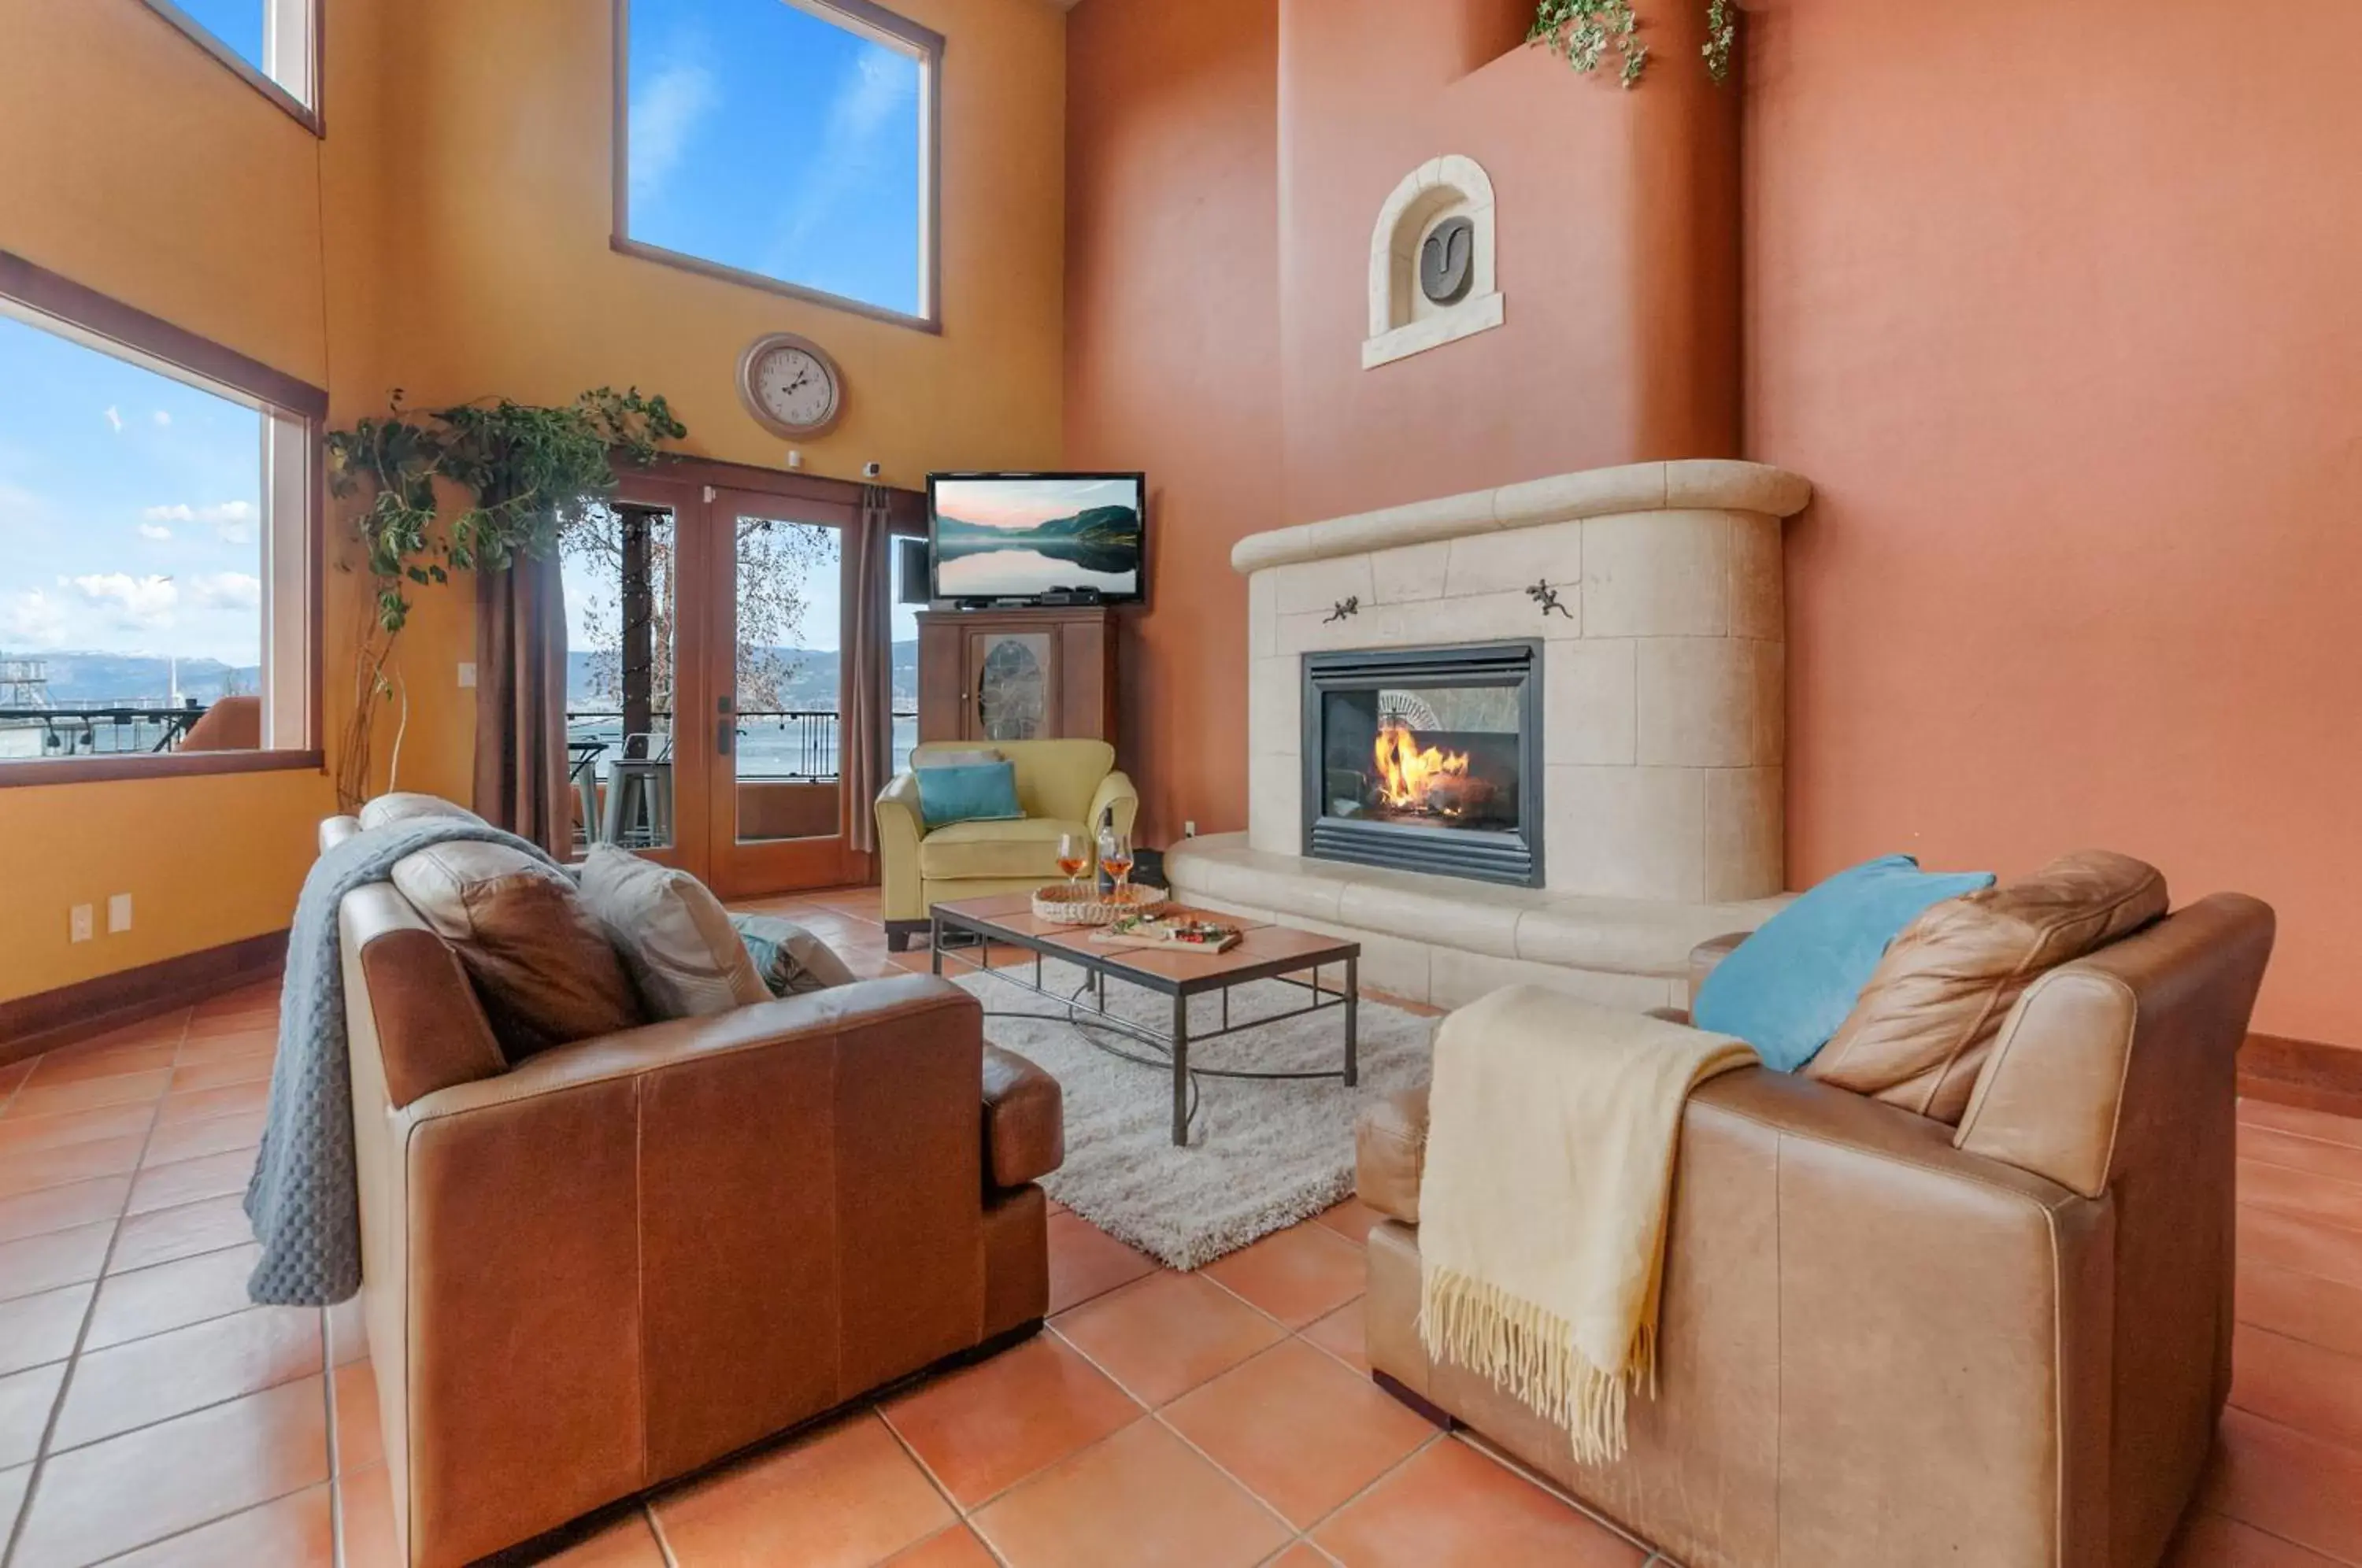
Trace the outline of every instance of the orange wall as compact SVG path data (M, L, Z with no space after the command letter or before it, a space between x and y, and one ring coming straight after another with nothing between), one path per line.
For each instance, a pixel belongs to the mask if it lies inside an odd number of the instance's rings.
M847 416L829 436L804 446L805 471L850 480L877 459L887 483L921 489L930 469L1051 467L1060 445L1065 17L1039 0L895 0L896 10L944 35L942 334L924 334L612 251L612 53L606 6L584 0L402 0L403 25L388 28L377 69L433 111L409 116L386 148L386 201L405 241L389 261L388 378L416 403L498 395L557 403L590 386L635 384L667 395L690 431L684 451L783 469L787 447L745 414L734 388L737 354L764 332L800 331L828 347L847 378ZM405 637L402 658L413 706L400 782L466 799L471 788L473 700L457 687L455 665L474 658L471 600L443 594Z
M1142 837L1153 843L1244 826L1245 583L1228 566L1231 545L1252 532L1588 466L1737 451L1737 108L1697 73L1661 69L1647 93L1625 94L1520 43L1532 9L1524 0L1226 0L1181 7L1142 0L1081 0L1069 23L1066 463L1147 468L1153 486L1152 603L1125 641L1125 759L1143 790ZM1365 372L1368 244L1379 210L1404 173L1452 151L1485 165L1501 204L1498 279L1507 303L1504 327ZM1666 57L1694 51L1700 13L1684 0L1650 0L1642 8Z
M1749 18L1747 451L1813 478L1820 499L1790 533L1790 875L1806 880L1874 852L1909 848L1935 864L2021 869L2076 845L2105 844L2157 861L2182 899L2229 887L2269 899L2282 922L2257 1026L2270 1032L2362 1043L2362 992L2353 985L2362 766L2362 642L2355 635L2362 468L2362 210L2350 196L2362 117L2350 64L2362 57L2362 6L2278 6L2229 28L2204 7L1994 0L1973 6L1895 6L1889 0L1770 0Z
M1276 0L1085 0L1069 20L1065 465L1147 469L1151 475L1150 609L1125 614L1122 758L1142 790L1142 839L1154 844L1178 838L1189 818L1209 834L1244 826L1245 582L1229 569L1229 548L1242 536L1279 525Z
M1281 313L1285 355L1286 523L1299 523L1597 466L1662 458L1727 456L1736 452L1737 106L1693 67L1704 11L1690 0L1642 0L1639 9L1659 60L1643 91L1622 92L1606 71L1585 80L1547 51L1521 46L1533 7L1491 0L1284 0L1281 8ZM1498 285L1507 301L1505 326L1367 371L1359 356L1368 329L1367 259L1376 215L1403 175L1448 152L1473 157L1494 181L1498 210Z
M142 5L0 0L0 240L4 248L303 379L335 390L348 369L375 381L369 263L374 203L367 155L375 112L374 83L348 69L376 36L373 14L338 15L326 85L339 135L323 144ZM326 776L302 771L0 791L0 1000L283 928L312 851L314 823L333 806ZM71 944L69 908L132 893L134 929Z
M495 394L554 402L602 382L667 392L690 427L693 452L778 468L785 449L744 414L732 386L737 353L759 332L799 330L830 346L847 373L848 418L806 453L807 471L850 479L874 458L892 484L917 485L930 468L1049 466L1061 443L1065 17L1039 0L899 0L900 10L945 35L943 334L924 335L614 254L608 248L612 72L606 5L589 0L326 0L327 138L316 139L143 6L129 0L0 0L0 246L330 390L335 422L379 410L394 385L421 403ZM284 927L332 790L325 775L298 773L0 791L0 1000ZM473 657L471 601L466 587L422 593L401 657L411 696L402 783L466 796L470 787L473 710L454 667ZM328 739L348 712L363 580L327 573ZM68 906L132 891L135 931L69 945ZM352 558L340 518L331 513L331 560ZM393 735L389 719L377 739L380 788Z

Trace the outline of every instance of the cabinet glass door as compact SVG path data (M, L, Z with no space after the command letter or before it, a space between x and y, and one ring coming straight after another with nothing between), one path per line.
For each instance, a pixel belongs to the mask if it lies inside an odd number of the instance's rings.
M996 741L1020 741L1051 737L1054 697L1054 635L1037 631L976 634L971 640L971 690L975 692L977 738Z

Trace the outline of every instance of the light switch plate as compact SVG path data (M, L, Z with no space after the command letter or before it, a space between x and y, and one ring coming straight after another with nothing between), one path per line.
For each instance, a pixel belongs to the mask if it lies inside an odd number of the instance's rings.
M93 936L93 906L85 903L72 906L70 914L70 940L73 943L88 942Z
M118 933L129 931L133 923L133 905L132 895L127 892L112 895L108 900L107 927L109 933Z
M471 661L462 661L458 664L458 684L460 689L467 690L475 689L478 683L477 675L477 665Z

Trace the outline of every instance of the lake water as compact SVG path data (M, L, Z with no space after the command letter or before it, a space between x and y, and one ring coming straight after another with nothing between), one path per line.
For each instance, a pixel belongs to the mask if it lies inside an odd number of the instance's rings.
M937 591L945 598L974 598L1032 595L1050 587L1091 588L1110 595L1131 595L1138 591L1138 571L1098 572L1032 549L988 549L940 561L937 570Z

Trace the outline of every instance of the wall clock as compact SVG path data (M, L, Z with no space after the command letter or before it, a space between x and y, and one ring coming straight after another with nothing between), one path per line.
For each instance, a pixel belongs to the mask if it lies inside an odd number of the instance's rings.
M811 439L825 435L836 425L844 413L845 392L842 373L833 359L816 343L797 334L777 333L759 337L745 348L739 364L738 381L742 401L752 417L774 434L791 439Z

